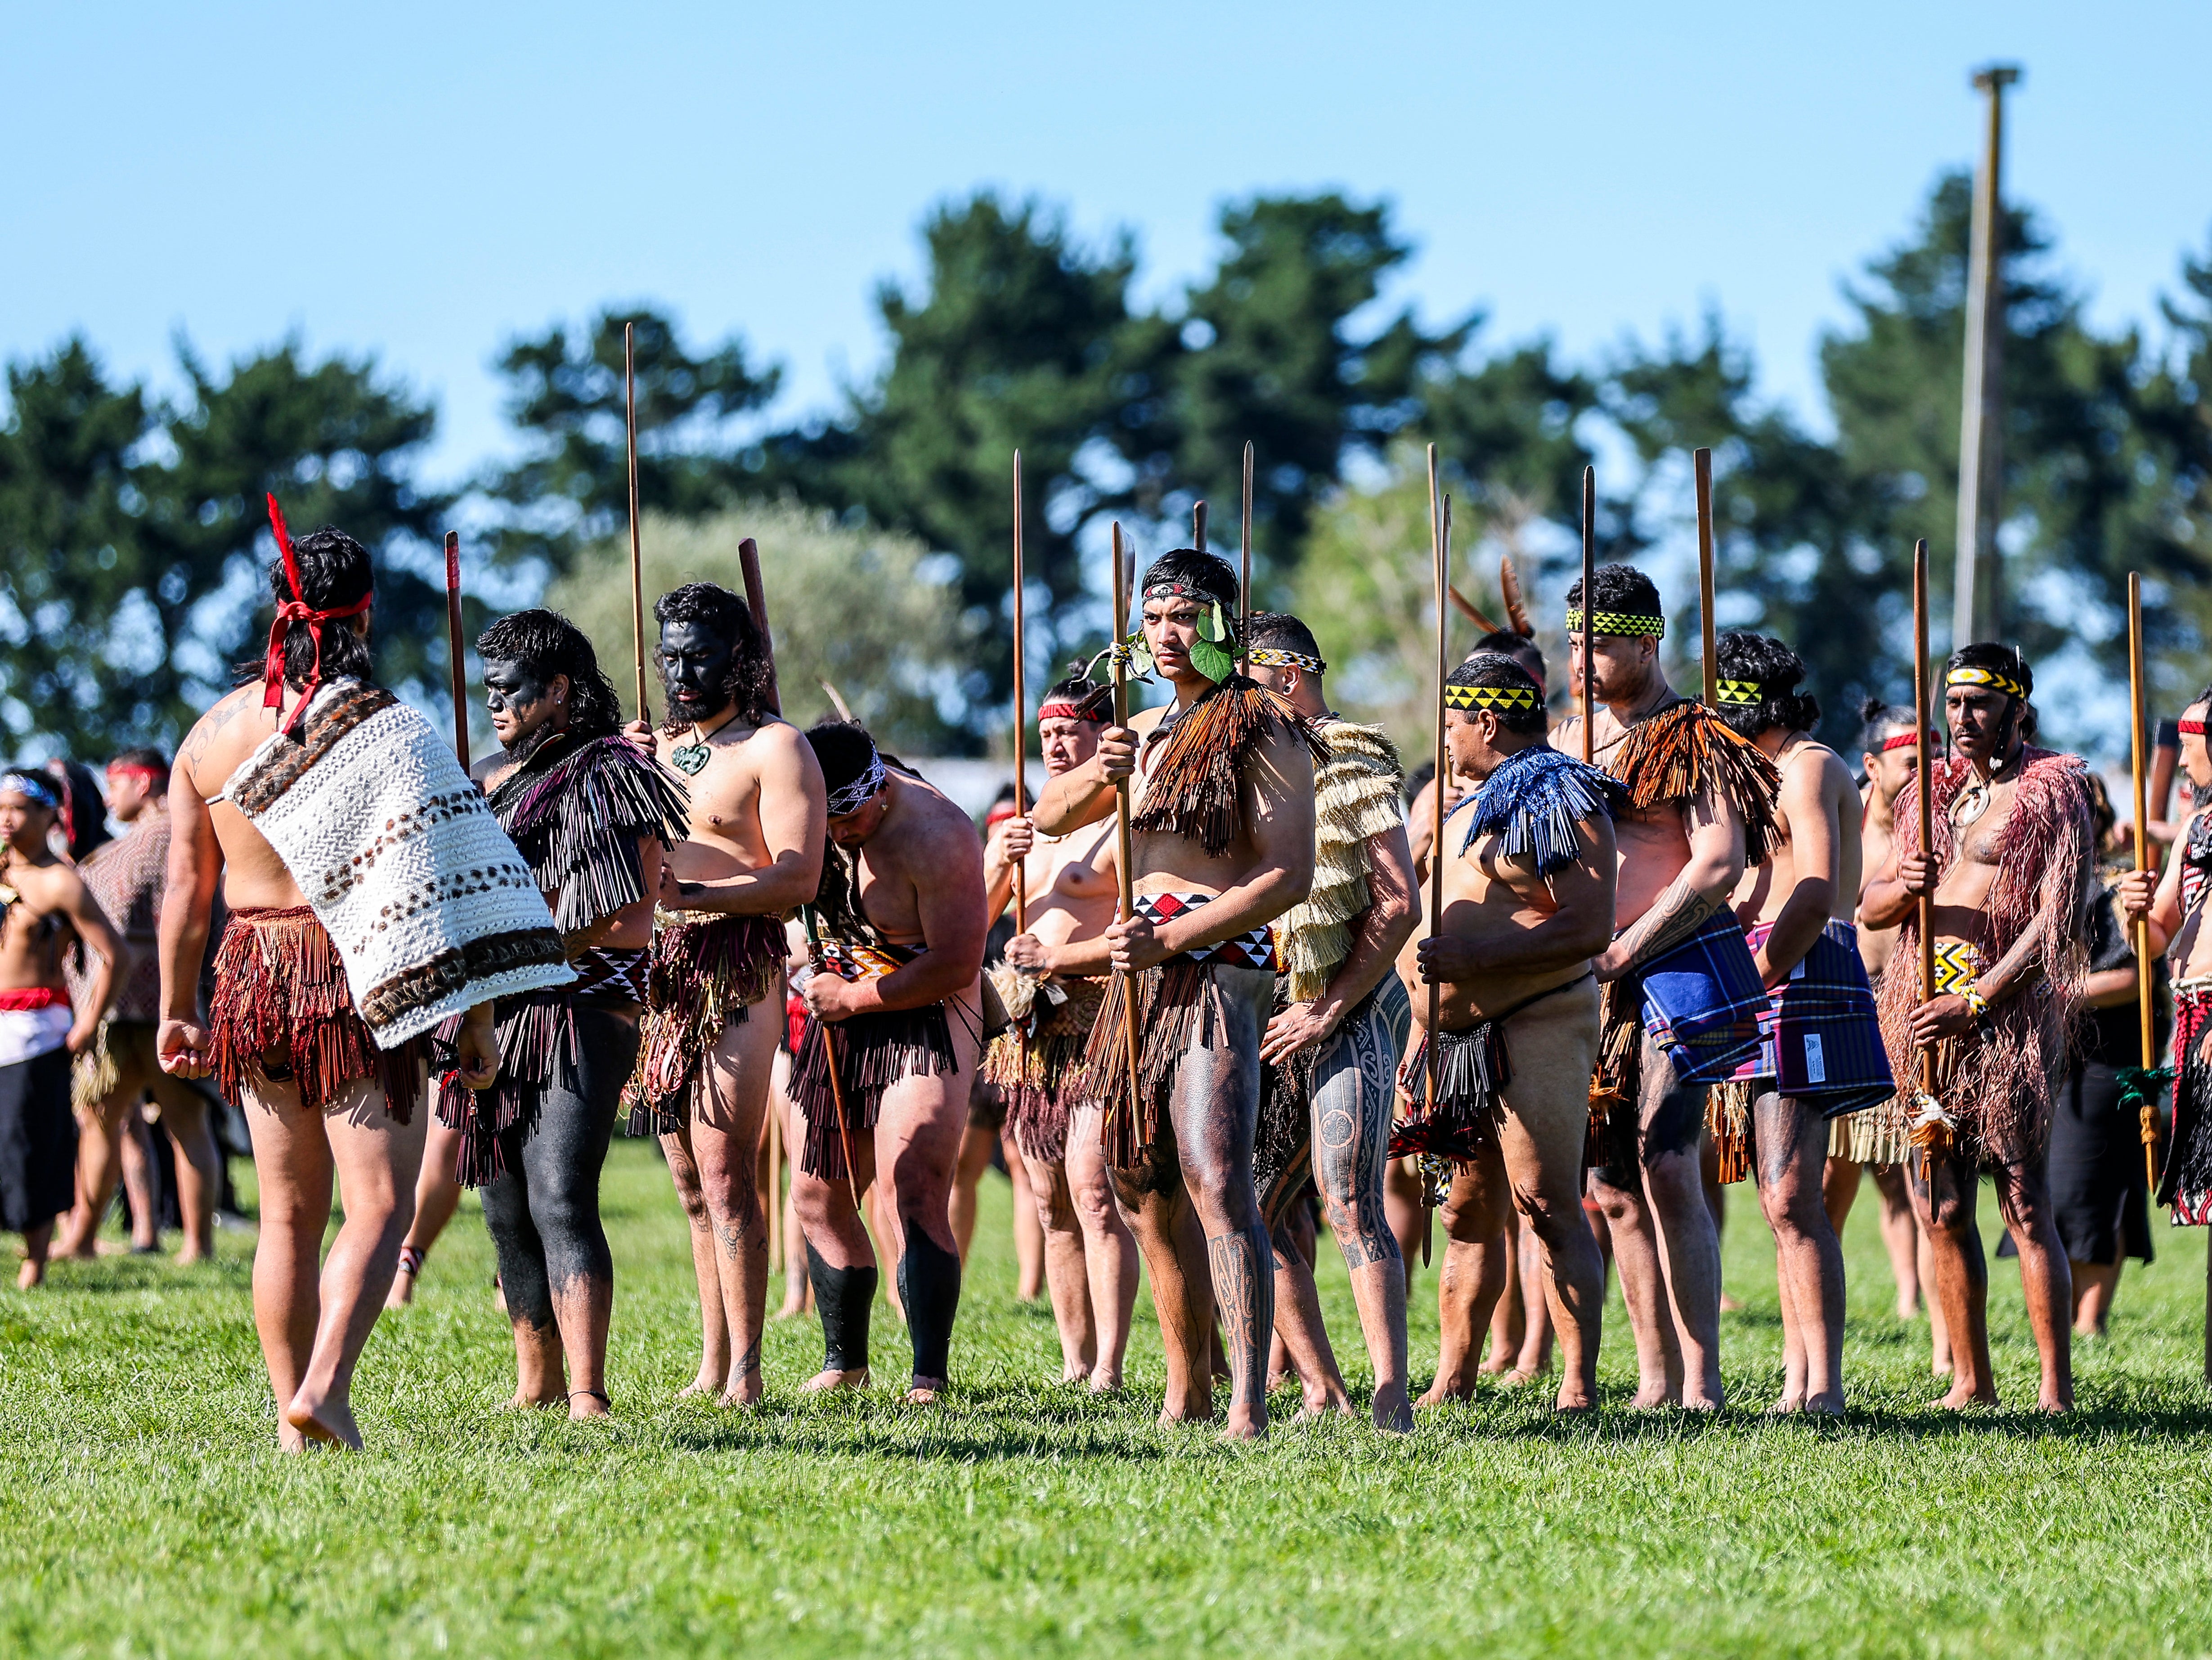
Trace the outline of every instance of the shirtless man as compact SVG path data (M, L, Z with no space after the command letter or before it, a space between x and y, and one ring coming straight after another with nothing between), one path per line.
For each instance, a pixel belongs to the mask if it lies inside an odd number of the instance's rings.
M345 532L325 526L290 543L270 503L280 555L268 572L277 614L266 672L224 696L193 726L172 773L170 876L160 925L162 1016L156 1041L163 1069L186 1079L212 1076L249 1118L259 1197L259 1229L253 1268L254 1316L279 1412L278 1440L291 1451L313 1440L361 1447L349 1397L353 1371L388 1292L409 1221L426 1126L427 1040L416 1037L385 1049L350 994L347 964L283 856L254 821L266 816L263 777L295 750L318 757L289 783L275 781L266 796L275 806L328 768L369 777L376 757L354 761L362 727L331 734L330 709L382 705L371 720L428 723L369 684L372 562L368 550ZM489 1087L498 1065L489 998L470 1006L457 1037L458 1072L469 1088ZM197 992L218 884L228 911L208 1024L202 1025ZM395 751L381 775L422 776L442 794L445 781L419 771L423 755ZM325 1262L321 1260L335 1178L344 1219ZM549 915L530 890L553 955L559 954ZM455 794L469 788L447 751L444 754ZM526 884L528 873L508 846L506 854Z
M1731 630L1717 638L1718 714L1735 733L1754 742L1781 769L1775 843L1765 862L1747 868L1735 899L1772 1008L1759 1055L1740 1067L1735 1081L1749 1098L1748 1160L1775 1242L1785 1350L1785 1387L1777 1410L1840 1414L1845 1407L1842 1376L1844 1295L1843 1255L1824 1203L1822 1180L1832 1118L1888 1101L1895 1092L1852 920L1862 881L1861 806L1853 777L1837 754L1809 736L1820 718L1817 700L1795 689L1806 673L1802 661L1778 639Z
M2090 809L2082 763L2027 743L2032 675L2010 647L1978 642L1954 653L1945 666L1945 709L1956 756L1931 781L1936 841L1934 858L1920 848L1915 814L1901 816L1890 859L1863 900L1863 912L1875 926L1903 925L1893 961L1917 964L1919 895L1932 896L1936 959L1935 994L1923 1000L1918 973L1886 975L1879 1000L1893 1072L1917 1096L1911 1122L1923 1156L1907 1162L1917 1211L1929 1239L1955 1372L1944 1407L1996 1403L1986 1326L1987 1271L1973 1215L1979 1171L1993 1174L2001 1213L2018 1247L2024 1292L2042 1364L2038 1403L2047 1412L2071 1409L2070 1274L2049 1195L2045 1156L2052 1098L2087 974L2087 954L2074 927L2094 869ZM1934 1098L1917 1097L1920 1050L1934 1049Z
M1882 1107L1834 1120L1823 1187L1826 1209L1839 1238L1864 1174L1871 1174L1881 1201L1881 1230L1897 1288L1897 1316L1914 1320L1922 1310L1922 1286L1933 1282L1928 1248L1914 1219L1904 1165L1911 1152L1904 1134L1904 1104L1895 1099ZM1917 729L1910 710L1869 698L1862 707L1863 888L1881 872L1890 856L1897 803L1917 777ZM1895 947L1896 928L1871 928L1859 916L1859 949L1872 985L1878 987ZM1934 1370L1941 1376L1950 1370L1939 1304L1931 1297L1927 1303L1933 1339Z
M1164 1423L1212 1417L1212 1327L1218 1305L1226 1337L1232 1385L1226 1436L1260 1438L1267 1432L1267 1367L1273 1318L1271 1238L1257 1207L1252 1172L1262 1037L1273 1000L1275 949L1269 924L1307 897L1315 866L1314 777L1322 749L1295 707L1233 672L1237 576L1225 560L1187 548L1162 555L1141 579L1140 649L1176 691L1172 707L1139 713L1127 728L1109 729L1092 760L1048 781L1034 818L1044 833L1065 836L1115 816L1117 781L1132 777L1135 915L1107 930L1116 976L1094 1026L1089 1055L1092 1086L1106 1110L1107 1157L1150 1273L1169 1367ZM1139 1055L1133 1091L1124 1011L1133 989Z
M157 925L169 858L168 759L155 749L131 749L111 759L106 772L108 812L128 827L125 835L94 850L79 866L95 901L123 933L129 949L130 970L121 976L88 1061L78 1068L81 1098L103 1073L112 1081L91 1098L79 1099L80 1169L77 1200L56 1247L58 1256L89 1259L96 1255L99 1229L123 1173L125 1140L139 1128L132 1120L149 1089L160 1108L161 1126L175 1147L177 1195L184 1227L179 1263L200 1261L212 1253L212 1219L220 1169L205 1097L160 1069L154 1043L160 1007ZM149 1235L158 1219L143 1218Z
M886 764L863 727L826 721L807 731L828 794L829 854L821 902L823 952L801 989L809 1013L794 1067L794 1088L807 1128L793 1193L825 1336L825 1364L805 1389L865 1388L870 1381L867 1331L879 1270L857 1202L879 1175L890 1190L878 1213L896 1256L896 1279L914 1350L908 1402L929 1404L949 1385L949 1345L961 1291L961 1263L949 1208L981 1036L981 971L988 931L981 849L968 815L917 775Z
M1115 918L1118 891L1112 824L1103 823L1067 837L1038 837L1030 818L1018 813L1005 821L986 852L987 915L995 920L1012 901L1016 864L1024 872L1027 928L1005 948L1017 1027L994 1039L983 1065L1010 1098L1009 1122L1043 1228L1046 1274L1063 1353L1063 1382L1087 1380L1095 1393L1120 1389L1138 1281L1137 1242L1119 1213L1104 1161L1098 1106L1084 1097L1082 1057L1110 969L1105 932ZM1091 760L1110 711L1110 689L1077 673L1049 688L1039 708L1037 725L1047 776L1055 777Z
M1396 750L1379 731L1344 719L1331 710L1324 688L1325 665L1311 631L1295 616L1263 612L1250 617L1248 660L1255 682L1280 694L1310 721L1328 751L1316 774L1316 853L1311 894L1276 923L1284 963L1261 1056L1266 1066L1255 1178L1275 1249L1276 1334L1297 1364L1307 1414L1353 1410L1323 1326L1313 1271L1310 1196L1317 1188L1350 1279L1375 1381L1370 1412L1376 1428L1404 1432L1413 1425L1407 1384L1406 1277L1384 1207L1384 1170L1393 1119L1395 1071L1408 1025L1406 993L1391 964L1416 927L1415 882L1401 805L1401 769Z
M762 1399L761 1349L769 1263L767 1225L759 1189L759 1158L781 1021L786 915L812 899L821 879L825 804L820 767L799 731L769 708L772 668L764 640L741 598L712 583L691 582L660 596L653 608L668 717L656 733L639 720L625 730L689 791L689 837L671 849L662 867L659 925L653 940L638 1067L630 1086L630 1134L658 1133L688 1219L703 1334L699 1371L681 1394L715 1395L726 1405L751 1407Z
M1657 653L1665 623L1655 587L1632 566L1600 566L1595 575L1595 759L1629 787L1629 805L1618 818L1617 935L1595 967L1607 992L1597 1084L1607 1128L1591 1177L1611 1237L1638 1351L1639 1384L1632 1404L1717 1410L1724 1403L1718 1351L1719 1241L1699 1171L1706 1090L1755 1051L1766 997L1729 901L1747 863L1764 859L1772 831L1773 765L1762 753L1668 684ZM1570 687L1583 684L1581 583L1569 593ZM1565 721L1552 740L1563 754L1581 754L1580 720Z
M24 1258L16 1280L19 1289L33 1289L43 1278L56 1217L70 1210L76 1191L77 1129L70 1103L71 1059L89 1049L126 961L126 948L76 868L53 854L47 843L62 802L58 783L49 774L26 769L0 775L0 1229L23 1236ZM81 941L94 958L88 993L74 1017L63 968L64 953L72 939Z
M1583 1212L1581 1184L1601 1005L1592 961L1611 944L1618 866L1613 816L1626 794L1611 777L1549 748L1540 685L1518 662L1499 653L1476 653L1446 678L1446 735L1452 769L1474 794L1445 826L1442 923L1401 955L1417 1024L1427 1022L1430 984L1441 988L1437 1026L1407 1055L1400 1082L1415 1106L1393 1146L1452 1165L1443 1216L1449 1243L1438 1287L1443 1355L1425 1405L1473 1395L1480 1338L1514 1267L1502 1244L1509 1210L1527 1216L1544 1256L1542 1286L1564 1355L1559 1410L1594 1409L1604 1284L1601 1259ZM1437 1053L1437 1108L1427 1110L1429 1047Z

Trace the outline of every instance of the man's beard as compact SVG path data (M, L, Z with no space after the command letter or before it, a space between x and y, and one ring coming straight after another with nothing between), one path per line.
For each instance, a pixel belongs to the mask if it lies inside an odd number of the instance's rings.
M517 766L525 763L548 742L559 734L561 728L552 722L549 721L517 738L514 743L502 745L503 754Z

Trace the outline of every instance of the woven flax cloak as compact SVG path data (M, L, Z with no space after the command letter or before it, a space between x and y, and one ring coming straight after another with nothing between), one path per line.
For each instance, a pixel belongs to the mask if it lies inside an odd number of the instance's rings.
M1277 922L1290 1002L1307 1002L1320 996L1332 975L1351 952L1353 923L1372 903L1367 841L1404 824L1402 764L1395 748L1381 730L1329 715L1314 724L1328 752L1316 773L1316 863L1310 895Z

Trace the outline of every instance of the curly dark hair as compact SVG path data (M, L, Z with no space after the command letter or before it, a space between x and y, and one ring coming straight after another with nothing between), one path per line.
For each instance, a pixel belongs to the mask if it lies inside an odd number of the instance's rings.
M1632 615L1663 617L1664 613L1656 586L1644 572L1626 563L1613 563L1596 566L1592 577L1596 610ZM1566 604L1569 608L1579 608L1583 603L1582 584L1578 577L1567 590Z
M766 642L743 599L712 582L692 582L669 591L656 600L652 611L656 623L691 623L703 626L732 644L732 663L722 690L746 722L757 725L772 716L773 666ZM688 723L671 721L664 728L672 733L685 730Z
M334 526L325 526L292 539L301 586L300 599L312 609L327 611L350 605L372 592L374 564L368 550L354 538ZM341 678L371 679L374 671L373 656L366 636L356 632L352 617L332 620L323 624L319 676L325 684ZM313 624L297 620L289 625L284 638L284 679L294 690L303 689L317 664ZM279 608L295 598L281 553L267 565L267 582L273 602ZM264 660L256 656L238 664L236 684L260 680L266 668Z
M1179 548L1162 554L1145 572L1138 587L1139 596L1152 587L1167 582L1178 583L1219 603L1233 629L1240 588L1234 567L1219 556L1190 548Z
M1502 652L1476 651L1450 672L1446 678L1447 686L1526 690L1532 699L1526 708L1494 710L1502 728L1519 735L1540 735L1547 730L1547 720L1542 689L1524 666L1514 658Z
M562 674L569 679L571 699L568 732L579 739L592 739L613 735L622 727L622 710L617 689L599 667L590 640L566 617L548 609L534 608L513 613L492 624L477 639L476 648L482 658L520 663L543 682Z
M1813 731L1821 717L1817 697L1792 690L1803 679L1807 670L1801 658L1778 639L1747 631L1729 630L1720 633L1715 642L1718 678L1757 683L1763 695L1759 702L1749 706L1723 702L1715 712L1731 730L1749 739L1778 727L1790 731Z
M1294 652L1320 660L1323 654L1310 627L1301 618L1288 613L1255 611L1249 616L1247 644L1253 648L1267 648Z

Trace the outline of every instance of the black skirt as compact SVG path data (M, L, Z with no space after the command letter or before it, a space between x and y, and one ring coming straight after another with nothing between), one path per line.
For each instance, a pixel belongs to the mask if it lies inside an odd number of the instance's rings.
M2106 1265L2124 1257L2152 1261L2154 1253L2148 1208L2148 1180L2137 1114L2120 1108L2115 1069L2099 1061L2083 1061L2068 1073L2055 1093L2049 1147L2049 1184L2057 1224L2070 1261Z
M70 1104L71 1055L65 1048L57 1048L27 1060L0 1067L0 1231L20 1233L50 1222L71 1208L75 1201L78 1131Z

